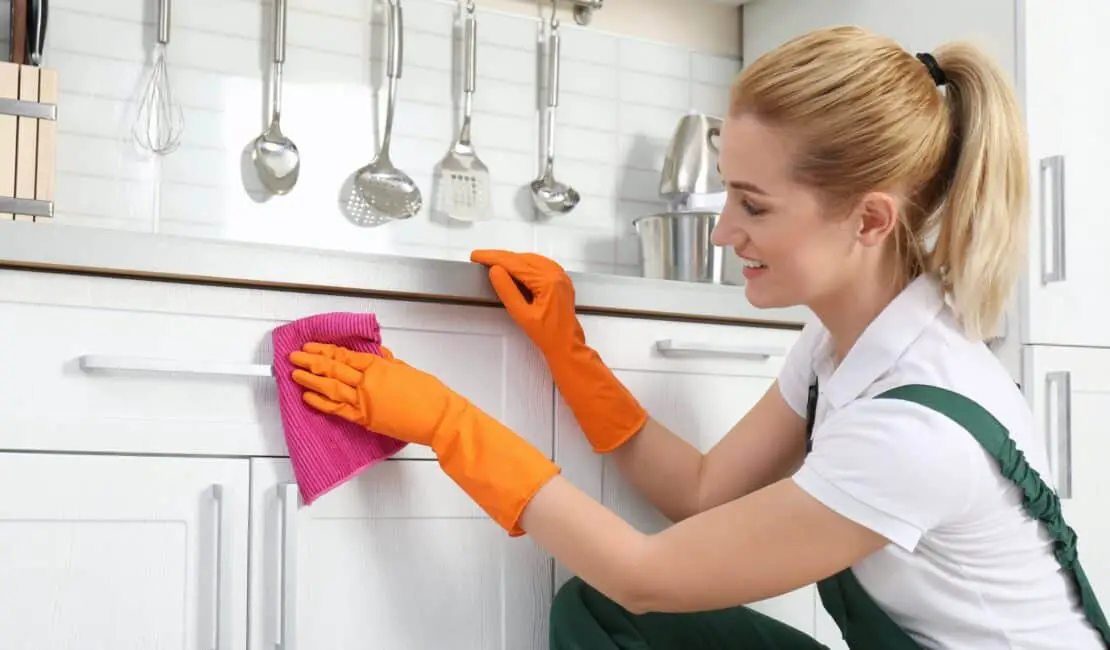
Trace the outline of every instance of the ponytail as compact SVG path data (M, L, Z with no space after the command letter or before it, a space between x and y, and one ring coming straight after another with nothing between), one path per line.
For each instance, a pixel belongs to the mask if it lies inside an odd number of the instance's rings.
M935 50L936 61L945 78L946 105L951 126L949 162L941 172L949 180L936 214L937 234L935 246L928 256L928 269L939 277L967 334L982 340L994 334L1007 306L1022 265L1027 238L1028 162L1027 137L1016 97L998 66L977 48L958 42Z

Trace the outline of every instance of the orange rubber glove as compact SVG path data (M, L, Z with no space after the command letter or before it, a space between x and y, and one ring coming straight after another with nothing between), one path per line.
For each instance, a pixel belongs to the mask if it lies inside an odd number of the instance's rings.
M492 250L476 250L471 253L471 261L488 266L491 284L509 314L542 352L552 373L555 383L594 450L600 454L615 450L640 431L649 415L592 348L586 345L584 333L576 316L573 284L563 268L553 261L537 254Z
M289 355L290 361L299 368L292 373L292 379L308 390L303 395L304 401L315 409L347 419L373 431L412 443L429 446L435 452L441 467L490 517L515 537L524 534L518 523L524 509L538 490L560 471L555 464L527 441L428 374L395 359L387 349L382 349L384 357L351 351L334 345L309 342Z

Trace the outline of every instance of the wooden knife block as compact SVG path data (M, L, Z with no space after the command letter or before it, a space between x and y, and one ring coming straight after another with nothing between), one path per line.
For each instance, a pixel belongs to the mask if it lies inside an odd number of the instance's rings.
M46 221L54 216L55 149L58 88L58 75L56 70L0 61L0 220Z

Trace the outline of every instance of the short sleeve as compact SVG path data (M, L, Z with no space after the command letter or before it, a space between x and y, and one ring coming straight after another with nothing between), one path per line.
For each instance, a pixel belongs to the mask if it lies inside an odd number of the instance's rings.
M813 449L793 479L802 489L837 513L876 532L908 552L913 552L923 533L964 513L971 501L972 463L978 445L969 434L947 417L919 405L895 399L861 399L834 413L815 430Z
M800 417L805 418L809 386L814 376L814 356L827 331L817 320L804 327L798 339L787 354L777 380L778 387L785 401Z

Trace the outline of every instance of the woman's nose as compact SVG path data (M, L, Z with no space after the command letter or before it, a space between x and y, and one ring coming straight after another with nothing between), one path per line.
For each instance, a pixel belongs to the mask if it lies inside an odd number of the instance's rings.
M727 208L721 212L711 233L711 242L714 246L723 247L734 247L742 243L745 236L742 230L738 227L734 219L730 219Z

